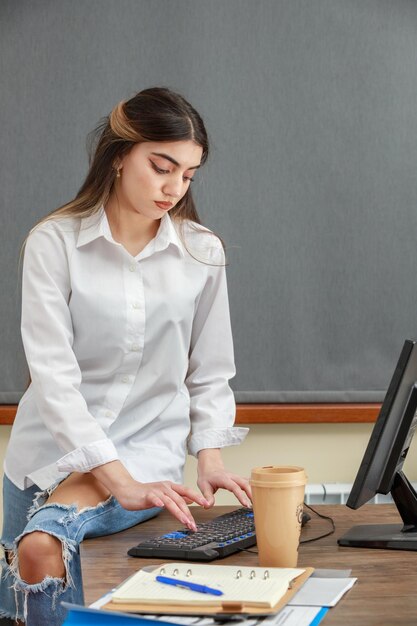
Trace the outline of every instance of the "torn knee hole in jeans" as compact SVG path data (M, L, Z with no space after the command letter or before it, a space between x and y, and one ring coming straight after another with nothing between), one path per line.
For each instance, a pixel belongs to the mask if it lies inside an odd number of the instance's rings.
M64 530L85 511L100 509L110 502L113 496L110 495L109 498L95 506L91 506L85 507L79 510L76 503L70 504L63 504L55 502L46 502L47 498L51 495L59 483L57 483L46 490L38 492L35 495L32 506L28 513L28 520L34 519L35 514L47 510L55 510L56 513L55 520ZM57 532L46 528L41 524L34 524L32 528L23 532L16 538L11 550L13 556L10 563L10 568L18 584L22 583L26 586L31 587L21 579L19 573L17 547L21 539L25 536L34 532L39 531L54 537L60 541L62 548L62 559L65 571L65 578L61 579L53 579L63 581L63 588L73 587L73 583L68 566L72 558L73 553L77 551L78 546L77 542ZM36 583L35 587L43 583L43 582Z
M15 544L10 552L13 554L9 567L9 572L13 579L12 587L15 593L16 606L19 606L18 593L23 594L23 613L26 618L27 615L28 594L38 592L49 593L52 599L52 608L55 608L58 597L69 587L73 587L73 582L70 571L69 564L73 557L73 554L77 549L75 542L39 527L35 528L23 533L16 538ZM21 539L25 536L34 532L42 532L54 537L60 541L62 548L62 556L65 572L65 576L62 578L46 575L42 580L36 583L27 583L21 578L19 568L18 545Z
M36 493L31 507L28 513L28 520L34 518L35 514L45 509L55 509L55 516L50 517L63 528L62 533L47 529L39 519L39 525L33 520L31 528L20 534L11 545L3 545L5 557L1 558L1 566L3 580L9 579L9 586L14 589L16 609L16 615L23 615L26 619L29 594L41 592L49 595L52 599L52 607L55 607L59 596L68 588L74 588L74 583L72 579L70 565L74 554L78 549L78 543L64 535L64 531L79 515L88 510L99 509L103 507L112 500L112 496L95 506L84 507L79 510L76 503L70 504L63 504L55 502L47 503L47 500L59 483L44 491ZM23 537L34 532L42 532L54 537L60 541L62 548L62 559L64 566L65 575L61 578L46 575L41 581L31 584L27 583L21 578L19 569L18 544Z
M62 547L62 553L66 574L66 578L55 578L48 576L38 583L32 584L26 583L20 576L19 570L18 547L18 543L22 537L29 533L24 533L17 538L13 545L2 543L4 555L0 557L1 583L14 591L14 609L12 613L1 611L0 618L19 619L26 621L27 615L28 599L29 593L34 593L38 592L49 593L52 599L52 608L55 608L57 599L60 595L72 582L69 573L68 565L72 557L72 553L76 548L66 541L59 537Z

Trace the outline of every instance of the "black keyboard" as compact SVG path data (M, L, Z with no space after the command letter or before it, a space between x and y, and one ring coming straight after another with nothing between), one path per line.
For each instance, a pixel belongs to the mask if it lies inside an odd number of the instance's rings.
M250 547L256 544L256 540L253 511L248 508L242 508L219 516L208 522L202 523L197 526L197 532L193 532L187 529L182 529L143 541L136 546L129 549L128 554L134 557L148 557L158 559L177 559L195 561L209 561L225 557L231 554Z

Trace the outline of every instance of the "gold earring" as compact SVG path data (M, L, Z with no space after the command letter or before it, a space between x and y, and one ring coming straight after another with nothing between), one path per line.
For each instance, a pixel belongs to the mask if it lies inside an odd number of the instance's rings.
M120 168L117 168L116 173L116 177L119 178L121 177L120 170Z

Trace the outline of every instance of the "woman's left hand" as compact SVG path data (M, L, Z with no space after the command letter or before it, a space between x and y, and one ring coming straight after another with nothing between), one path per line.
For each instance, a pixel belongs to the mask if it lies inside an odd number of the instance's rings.
M199 452L198 457L198 477L197 484L201 492L208 502L210 507L214 505L215 501L214 495L218 489L222 488L227 490L234 494L243 507L251 507L251 491L248 479L239 476L225 469L218 449L204 449Z

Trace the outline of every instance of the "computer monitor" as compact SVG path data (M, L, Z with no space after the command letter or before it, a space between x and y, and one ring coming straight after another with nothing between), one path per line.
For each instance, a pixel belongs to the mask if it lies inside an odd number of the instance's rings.
M417 423L417 343L406 339L390 383L347 502L347 506L353 509L357 509L378 494L386 494L390 492L404 524L378 524L355 526L337 541L342 546L410 550L417 550L417 494L403 472L402 468L410 446ZM375 517L378 517L378 507L375 505Z

